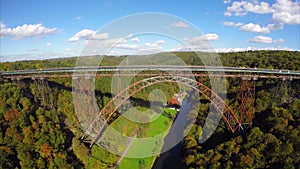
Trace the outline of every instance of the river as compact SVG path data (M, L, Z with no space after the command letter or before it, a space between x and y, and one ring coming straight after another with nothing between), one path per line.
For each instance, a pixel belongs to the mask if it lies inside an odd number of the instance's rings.
M182 155L181 151L183 134L184 129L186 125L186 123L187 115L191 106L190 107L190 103L187 102L186 98L182 103L179 113L168 134L167 135L164 140L164 145L162 149L162 153L156 160L152 168L153 169L184 169L185 167L184 163L180 160L182 160ZM176 143L178 143L177 145L173 147Z

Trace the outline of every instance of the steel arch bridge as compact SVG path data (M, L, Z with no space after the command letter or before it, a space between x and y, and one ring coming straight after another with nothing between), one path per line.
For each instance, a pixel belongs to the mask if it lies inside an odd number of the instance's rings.
M54 107L50 100L51 90L48 85L48 79L55 78L73 78L73 82L78 83L78 89L76 89L84 98L73 100L77 104L82 104L82 100L86 99L87 106L83 108L81 116L86 116L85 124L81 123L83 128L88 130L97 137L93 138L95 142L105 127L106 122L118 108L135 93L147 87L157 83L170 82L178 83L189 86L195 89L209 100L215 108L222 116L229 129L233 132L240 128L243 129L243 125L248 124L251 126L254 114L255 90L255 86L256 80L265 79L275 79L279 80L279 84L276 88L285 88L293 80L299 81L300 77L300 71L279 69L250 68L240 67L231 67L177 66L163 65L159 66L143 65L138 66L112 66L90 67L75 67L77 68L64 67L26 70L4 71L0 72L0 78L3 78L5 82L10 81L22 88L26 88L27 83L33 83L35 92L34 99L47 109L50 109ZM124 77L130 77L134 76L146 78L129 86L122 92L121 90L103 110L95 109L98 106L95 100L95 95L93 87L96 78L109 77L113 76ZM236 99L236 104L229 107L224 100L219 97L213 90L203 84L202 80L209 76L239 79L240 81ZM189 77L198 77L200 82L187 78ZM170 75L163 72L170 72L175 76L170 78ZM280 93L276 93L276 97L280 97ZM219 74L220 71L226 74ZM116 105L111 103L117 103Z
M251 123L251 119L246 119L241 113L247 112L251 105L245 106L242 108L246 109L238 115L235 114L235 113L218 94L209 87L204 84L193 79L187 77L177 76L156 76L154 77L150 77L136 82L130 85L121 91L115 96L111 99L109 103L97 114L95 118L89 122L89 126L86 133L89 133L93 138L91 142L91 147L99 139L104 131L109 120L113 114L117 112L119 107L123 104L132 96L136 93L152 85L160 83L171 82L180 84L185 85L192 88L200 93L208 99L214 107L217 112L221 114L223 119L229 130L233 132L242 127L242 126L246 121ZM250 115L246 117L251 117Z

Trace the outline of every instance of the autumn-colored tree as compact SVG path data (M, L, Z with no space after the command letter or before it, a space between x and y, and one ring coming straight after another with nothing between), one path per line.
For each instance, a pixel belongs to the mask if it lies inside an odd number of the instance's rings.
M53 152L52 148L53 150L52 146L51 146L47 143L43 144L40 148L40 152L42 156L48 158L50 160L52 160L53 156L52 158L52 150Z
M4 116L7 121L12 122L15 120L17 120L20 114L18 111L19 110L13 109L11 109L7 111Z

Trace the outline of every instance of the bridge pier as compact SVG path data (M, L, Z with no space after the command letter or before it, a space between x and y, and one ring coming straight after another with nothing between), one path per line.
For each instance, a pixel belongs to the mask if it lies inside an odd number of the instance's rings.
M292 77L285 77L285 76L281 78L283 79L279 79L279 83L278 81L276 89L273 95L274 98L276 103L280 105L281 105L290 101L290 97L293 95L290 91L291 85L292 79L293 81Z
M257 77L245 76L241 78L241 81L240 90L238 91L236 99L237 105L236 110L239 117L239 125L240 129L244 129L244 127L252 127L252 122L254 115L255 110L254 106L255 100L255 80L257 80Z
M91 75L75 75L71 78L73 78L73 98L75 111L79 121L82 127L84 132L85 132L81 139L85 139L86 135L93 135L93 131L90 127L91 123L94 119L99 110L95 96L94 83L95 85L95 79L96 78Z
M26 88L26 84L21 77L17 76L16 77L12 77L11 80L14 84L22 89L25 89Z
M32 76L31 79L33 80L34 84L34 99L36 102L40 102L44 109L49 109L53 108L53 104L51 98L50 99L51 92L51 88L50 90L49 85L47 79L44 77L36 77Z

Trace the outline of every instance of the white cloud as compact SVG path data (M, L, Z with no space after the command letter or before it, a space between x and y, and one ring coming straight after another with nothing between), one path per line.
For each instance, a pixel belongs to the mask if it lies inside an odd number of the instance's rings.
M293 25L294 24L300 24L300 14L296 15L295 15L288 13L282 12L280 13L276 13L272 15L274 16L272 16L274 21L281 23L289 24Z
M277 40L272 41L275 43L281 43L285 42L285 40L281 38Z
M96 31L91 30L87 29L83 29L67 40L67 41L71 42L75 42L81 40L103 40L108 38L109 37L109 33L107 33L97 34Z
M210 33L200 36L200 39L203 40L210 41L214 41L218 40L219 36L217 34L213 34Z
M153 49L162 49L161 45L165 43L167 43L163 40L158 40L154 42L148 42L144 44L139 45L133 44L124 43L123 41L123 43L119 43L114 46L116 48L128 49L137 50L144 50L148 48Z
M4 31L4 30L9 28L6 28L6 25L4 23L0 22L0 37L3 38L4 38L4 33L8 30Z
M80 16L75 17L76 20L81 20L83 18Z
M125 39L130 38L131 38L135 35L131 34L127 34L129 35L125 36Z
M69 42L73 42L78 41L81 39L89 39L94 33L95 35L95 31L90 30L86 29L84 29L79 32L75 34L75 35L68 39Z
M222 53L235 52L248 51L254 49L252 47L249 47L245 48L218 48L214 50L218 53Z
M294 51L296 50L287 47L277 46L273 47L254 47L238 48L221 48L215 49L216 52L221 53L236 52L248 51L259 50L283 50L290 51Z
M136 37L137 38L135 38L130 39L134 42L140 42L140 39Z
M227 4L231 2L231 0L224 0L224 4Z
M240 27L240 30L251 32L258 33L270 33L271 30L275 30L282 29L284 28L284 24L281 23L269 24L265 27L263 27L257 24L251 23L245 24L245 25L242 23L227 22L223 22L222 25L227 26L236 27Z
M54 33L58 31L58 29L56 28L47 28L45 27L41 24L25 24L21 26L18 26L14 28L10 28L5 25L4 23L0 22L0 29L1 27L0 33L0 37L3 38L11 36L14 39L18 40L26 38L42 36L49 35Z
M112 39L97 40L99 41L91 40L85 40L84 43L85 41L84 45L87 46L87 49L94 49L92 50L97 49L97 51L101 51L100 53L102 52L103 55L103 52L120 44L126 43L128 41L124 38L110 38Z
M188 39L190 38L186 38L184 39L188 44L189 45L200 45L201 47L201 44L206 43L208 43L205 41L214 41L219 39L219 35L210 33L207 34L199 36L195 36L195 37Z
M143 43L139 42L139 43L134 42L133 40L138 41L133 36L129 36L133 38L128 40L126 37L107 39L99 41L89 41L86 43L85 54L89 54L93 52L93 54L102 54L109 55L113 53L123 54L130 55L139 53L140 54L150 54L159 52L164 50L163 44L164 44L168 43L163 40L159 40L151 42Z
M91 40L103 40L108 38L109 37L109 33L104 33L100 34L94 34L91 38Z
M164 40L156 40L158 41L143 43L145 44L131 44L126 41L122 41L116 42L113 46L113 50L110 51L110 54L114 53L121 54L133 55L134 54L151 54L164 51L165 50L162 45L166 43Z
M133 50L137 50L139 47L139 45L131 44L123 43L119 43L121 44L117 44L113 47L115 48L122 49Z
M240 23L228 22L223 22L222 24L225 26L238 27L242 26L243 24L244 23Z
M234 1L231 6L227 7L227 9L224 14L224 15L229 16L231 16L233 12L236 16L241 16L245 15L249 12L250 12L258 14L265 14L274 12L274 8L273 10L269 3L265 2L260 2L259 4L255 2L253 3L249 2L242 0L244 1L238 2L239 1Z
M111 7L113 5L111 1L105 1L104 4L105 7Z
M274 11L269 4L270 3L264 2L260 2L260 4L255 5L251 3L248 3L245 5L245 9L250 12L258 14L263 14L272 13Z
M213 41L218 40L219 36L217 34L213 34L209 33L204 35L199 36L195 36L195 37L188 39L190 38L186 38L185 41L189 44L187 45L194 46L200 46L204 44L207 44L206 40L207 41Z
M161 44L167 43L163 40L159 40L154 43Z
M274 40L270 37L262 36L256 36L253 38L248 40L249 42L260 43L269 43L267 44L274 43L282 43L286 41L283 39Z
M237 16L241 16L245 15L249 12L251 12L257 14L272 14L272 19L276 22L286 24L300 24L300 1L284 0L276 0L276 3L275 3L271 5L267 2L260 2L259 4L257 0L252 3L245 0L241 0L243 1L234 1L231 6L228 6L226 11L224 13L225 16L232 16L233 14Z
M52 46L52 42L51 44L50 42L45 45L47 47L48 47Z
M67 57L78 56L78 53L72 54L74 53L68 52L54 52L48 51L46 52L37 52L33 54L33 53L20 54L14 55L0 55L0 62L10 62L24 60L40 60L51 59Z
M71 48L67 48L66 47L65 51L69 52L73 50Z
M275 24L268 24L267 26L270 30L274 30L283 29L284 28L284 24L282 23L277 23Z
M275 11L272 17L275 22L277 22L287 24L300 24L300 1L296 1L294 2L290 0L277 0L277 1L273 6L273 7Z
M189 51L193 50L198 51L206 51L210 52L213 50L212 45L208 42L211 41L215 41L219 39L219 36L216 34L210 33L205 34L200 36L196 36L191 38L184 38L184 40L186 43L186 45L179 45L173 48L172 50L175 51Z
M226 16L232 16L231 12L227 11L225 11L224 14Z
M261 27L260 25L252 23L249 23L240 27L240 30L252 32L257 33L270 33L270 29L267 27Z
M281 23L289 24L293 25L296 24L300 24L300 1L296 1L294 2L290 0L277 0L277 1L273 6L276 12L274 13L272 17L274 21Z
M246 12L243 6L248 2L244 1L240 2L235 1L235 3L234 1L230 7L227 7L227 11L225 11L224 15L229 16L230 16L233 14L231 13L235 13L236 16L240 16L245 15L247 14L247 10Z
M174 27L178 27L185 28L190 26L186 23L181 21L177 22L176 22L171 25Z
M294 2L290 0L277 0L275 4L273 5L274 9L278 12L294 13L300 13L299 8L299 6L300 2L298 1L294 1Z

